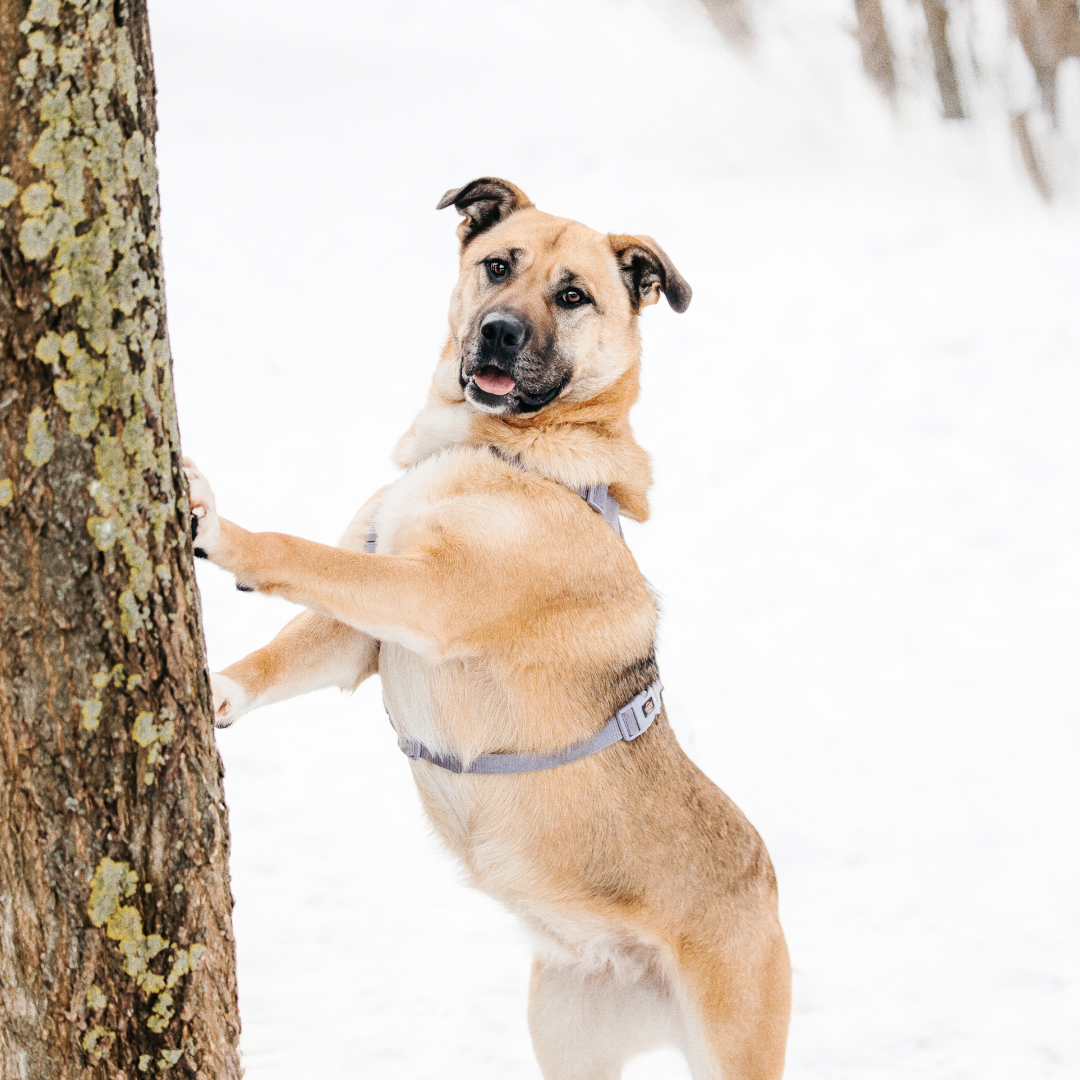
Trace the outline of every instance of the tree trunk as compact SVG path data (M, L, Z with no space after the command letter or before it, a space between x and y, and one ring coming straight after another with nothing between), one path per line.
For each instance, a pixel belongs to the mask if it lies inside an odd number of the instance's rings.
M1080 14L1076 0L1009 0L1009 7L1015 30L1035 74L1044 106L1052 117L1057 118L1057 72L1062 61L1068 56L1080 56Z
M1018 146L1025 169L1034 186L1044 201L1051 202L1053 193L1047 179L1046 172L1037 152L1029 129L1027 113L1018 113L1011 117L1012 130Z
M947 119L961 119L965 118L948 32L948 9L943 0L923 0L923 6L934 62L935 74L941 101L943 117Z
M136 1080L145 1073L229 1080L240 1077L226 813L212 723L165 322L154 145L156 126L153 70L144 0L0 0L0 465L0 1076L7 1080Z
M857 21L856 36L861 51L864 69L890 99L895 97L897 86L893 52L885 23L880 0L854 0Z
M753 26L747 0L701 0L712 22L732 44L742 47L750 45L753 39Z

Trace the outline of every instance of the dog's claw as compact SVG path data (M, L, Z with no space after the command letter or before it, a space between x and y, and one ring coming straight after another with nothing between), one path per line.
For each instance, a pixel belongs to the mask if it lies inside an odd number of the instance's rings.
M196 558L208 559L219 541L220 523L217 513L213 491L206 479L197 469L191 459L184 458L184 471L188 481L191 504L190 515L190 529Z
M220 673L213 673L210 677L215 727L221 729L229 727L245 711L249 701L247 694L239 684Z

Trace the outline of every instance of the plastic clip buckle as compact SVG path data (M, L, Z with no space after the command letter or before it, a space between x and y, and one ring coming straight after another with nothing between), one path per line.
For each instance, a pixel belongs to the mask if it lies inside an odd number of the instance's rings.
M616 713L616 722L624 741L631 741L641 735L651 724L660 708L660 694L662 687L657 683L649 687Z

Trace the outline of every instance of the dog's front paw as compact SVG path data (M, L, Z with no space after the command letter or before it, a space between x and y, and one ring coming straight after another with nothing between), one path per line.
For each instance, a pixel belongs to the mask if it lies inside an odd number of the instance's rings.
M250 702L247 694L238 682L220 673L213 673L210 677L214 714L214 723L216 728L228 728L242 713L247 711Z
M214 494L208 482L193 461L189 458L184 458L184 469L189 485L191 508L191 523L195 557L213 559L215 549L220 539L220 520L217 513Z

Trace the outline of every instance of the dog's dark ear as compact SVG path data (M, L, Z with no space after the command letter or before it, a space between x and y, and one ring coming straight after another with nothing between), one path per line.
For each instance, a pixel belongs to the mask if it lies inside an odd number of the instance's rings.
M497 178L485 177L473 181L461 188L447 191L435 208L440 210L453 205L464 219L456 230L463 247L479 234L500 222L516 211L528 208L533 205L524 192L511 183Z
M609 239L625 283L636 306L640 308L657 302L662 291L665 295L671 308L678 313L685 312L690 304L692 289L676 269L662 248L651 237L641 236L610 235Z

